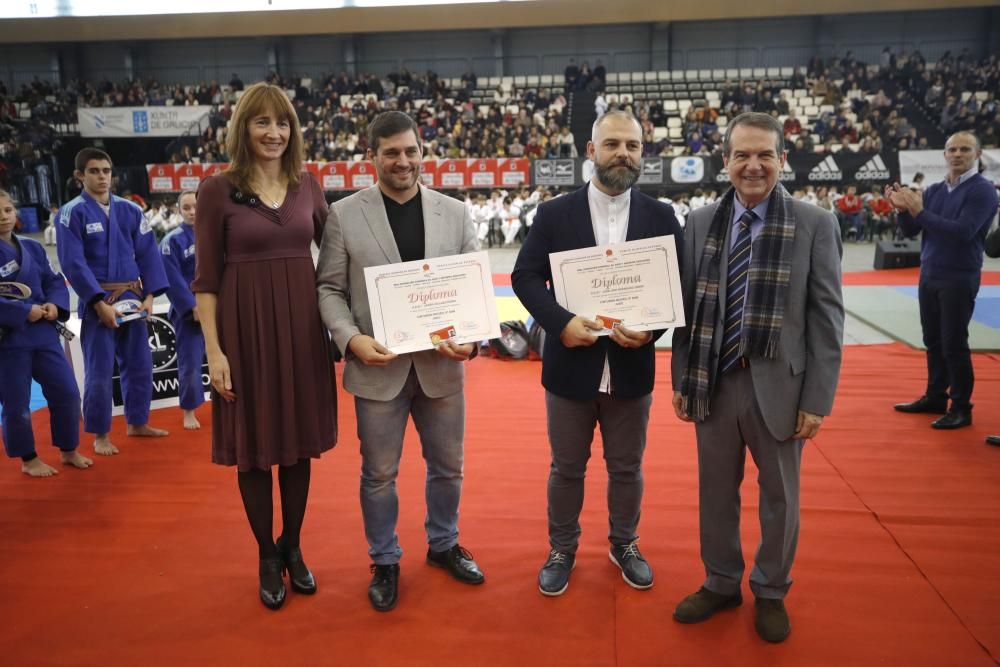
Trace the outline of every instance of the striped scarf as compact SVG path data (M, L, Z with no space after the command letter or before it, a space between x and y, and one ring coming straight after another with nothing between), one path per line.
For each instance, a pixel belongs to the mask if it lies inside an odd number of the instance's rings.
M795 224L788 192L779 184L771 192L763 228L754 243L749 270L740 345L741 357L773 359L777 357L784 312L785 296L791 272L791 254L795 230ZM707 235L697 278L693 306L688 364L682 378L680 389L687 413L696 421L702 421L709 415L712 384L710 361L717 309L723 307L719 302L719 289L723 248L732 219L735 189L731 188L720 201Z

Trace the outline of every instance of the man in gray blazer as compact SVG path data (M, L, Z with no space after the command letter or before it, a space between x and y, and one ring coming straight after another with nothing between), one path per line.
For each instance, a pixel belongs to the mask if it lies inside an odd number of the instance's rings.
M705 621L717 611L742 604L741 586L744 564L740 542L740 489L747 447L759 470L759 514L762 536L749 582L756 599L756 631L766 641L781 642L791 631L783 600L791 584L790 574L798 537L800 461L805 440L814 437L833 403L841 362L844 315L841 288L841 244L837 221L828 211L794 199L777 183L786 157L782 128L769 114L744 113L731 121L724 139L724 160L733 188L717 203L691 212L685 231L683 294L688 326L675 332L672 357L673 405L679 419L695 422L699 464L701 553L707 574L702 588L679 603L673 617L684 624Z
M463 363L476 354L476 345L444 342L434 350L396 355L374 339L363 268L477 250L474 227L463 203L420 186L421 146L415 122L404 113L391 111L378 115L368 127L368 156L376 168L379 183L331 205L316 270L320 312L336 343L345 356L344 387L354 395L362 460L361 481L361 504L373 575L368 592L373 607L381 612L393 609L398 599L399 561L402 553L396 533L398 510L396 482L406 425L411 414L420 437L426 465L426 528L429 547L426 563L446 569L458 581L480 585L485 579L470 553L458 544L457 520L463 475L463 451L465 416Z

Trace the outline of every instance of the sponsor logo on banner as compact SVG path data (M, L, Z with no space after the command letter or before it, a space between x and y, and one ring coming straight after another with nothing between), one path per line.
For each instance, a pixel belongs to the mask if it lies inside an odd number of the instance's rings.
M880 155L876 154L857 171L855 175L855 180L888 180L890 177L890 172Z
M490 161L483 159L469 159L467 163L469 172L471 176L471 187L494 187L496 184L496 176L495 172L490 165Z
M501 175L501 185L507 187L527 184L529 176L528 170L529 166L529 161L525 158L501 158L497 160L497 168Z
M550 159L544 160L540 159L535 161L535 183L539 185L574 185L574 161L571 159Z
M808 175L808 180L813 181L839 181L843 180L843 173L831 154L822 161L812 168Z
M674 158L671 162L671 179L677 183L698 183L702 181L704 177L704 162L702 158L698 157L689 156Z
M459 167L458 163L454 160L448 160L439 171L439 178L441 186L445 188L452 187L465 187L465 173Z
M640 184L659 184L663 183L663 162L662 158L657 157L641 158L641 168L640 175L637 181Z
M137 134L148 134L149 130L149 119L147 111L133 111L132 118L133 116L133 131Z
M173 168L162 165L149 165L148 169L150 177L150 190L154 192L169 192L173 191L173 180L172 176Z
M782 168L781 172L779 176L779 180L783 182L790 182L796 180L796 173L792 169L788 160L786 159Z

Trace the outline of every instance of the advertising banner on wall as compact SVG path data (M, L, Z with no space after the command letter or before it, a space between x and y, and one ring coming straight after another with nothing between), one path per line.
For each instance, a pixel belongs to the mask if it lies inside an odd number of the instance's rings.
M168 317L169 304L154 304L153 316L147 319L148 339L153 365L153 391L151 405L152 409L175 406L179 404L179 387L177 361L177 348L176 333ZM73 341L66 343L66 351L79 386L84 387L85 373L80 335L81 321L74 315L67 323L67 327L78 335ZM119 369L116 363L112 379L112 415L124 415L124 406ZM211 386L206 359L202 360L202 385L207 399ZM126 326L142 326L137 323L132 323Z
M135 138L158 137L176 137L189 133L193 128L197 134L201 122L206 120L212 107L207 105L192 106L132 107L79 107L77 111L79 131L82 137L118 137Z
M947 177L948 169L942 150L914 150L899 152L900 182L904 184L911 184L916 173L922 173L925 178L923 182L924 187L943 180ZM983 176L995 184L1000 184L1000 149L984 149L980 161L984 169Z

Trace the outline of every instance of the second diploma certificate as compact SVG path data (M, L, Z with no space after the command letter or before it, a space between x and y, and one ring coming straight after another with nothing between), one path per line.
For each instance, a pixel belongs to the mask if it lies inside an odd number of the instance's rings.
M500 330L488 254L483 251L471 253L364 268L373 328L373 337L396 354L431 349L447 340L462 344L500 337Z
M557 302L572 313L600 321L606 328L598 335L608 335L614 327L621 325L636 331L682 327L685 323L675 239L672 235L554 253L549 255L553 279L553 286Z

